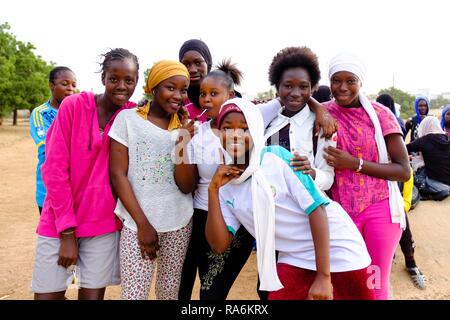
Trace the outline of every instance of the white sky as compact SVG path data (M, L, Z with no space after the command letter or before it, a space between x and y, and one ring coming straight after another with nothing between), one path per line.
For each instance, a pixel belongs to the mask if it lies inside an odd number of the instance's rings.
M133 97L134 102L141 98L143 90L143 71L160 59L178 59L178 51L184 41L191 38L200 38L208 44L215 64L224 58L230 57L244 73L244 81L240 91L250 95L270 89L267 73L272 58L281 49L287 46L309 46L319 57L322 74L321 83L328 84L327 69L329 59L340 51L350 51L360 56L366 65L368 72L363 88L366 93L377 93L379 89L392 86L394 77L396 87L414 94L423 89L429 89L431 93L450 92L450 11L448 1L442 0L312 0L308 1L296 0L228 0L224 1L206 0L180 0L158 1L132 0L80 0L76 1L46 0L1 0L0 23L9 22L12 31L19 40L30 42L37 47L36 53L46 60L70 67L76 73L80 89L104 92L100 80L99 68L100 54L106 52L109 48L124 47L137 55L140 61L140 81Z

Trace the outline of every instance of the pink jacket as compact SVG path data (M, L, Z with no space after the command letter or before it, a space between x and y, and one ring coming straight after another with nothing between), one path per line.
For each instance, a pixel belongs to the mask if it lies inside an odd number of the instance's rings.
M59 109L58 114L48 132L46 139L46 159L42 167L42 177L47 190L47 194L37 230L38 235L57 238L62 231L68 228L75 227L75 237L87 237L96 236L120 230L121 223L114 213L116 202L110 185L109 168L109 155L110 141L108 134L114 119L121 109L135 107L134 103L129 102L116 112L106 126L103 135L100 134L94 93L83 92L65 98Z

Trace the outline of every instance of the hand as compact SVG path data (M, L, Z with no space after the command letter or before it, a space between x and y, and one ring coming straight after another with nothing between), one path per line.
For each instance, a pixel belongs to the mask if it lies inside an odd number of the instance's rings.
M138 231L137 229L138 238L138 242L140 249L142 258L147 259L154 260L157 256L157 251L160 249L158 235L156 231L152 225L147 221L142 224L138 225Z
M74 233L69 234L61 234L61 239L60 243L59 256L57 263L59 265L66 268L72 265L76 265L79 251L78 244Z
M209 188L217 190L224 185L228 183L235 178L240 176L244 170L236 166L232 165L225 165L223 150L219 149L219 153L221 157L220 163L210 183Z
M330 139L335 132L337 131L338 127L337 121L335 120L325 108L322 108L322 112L317 112L316 114L316 118L314 131L315 135L319 135L321 127L323 129L323 133L321 137L323 138Z
M333 300L333 287L332 285L330 276L316 275L316 277L308 293L307 301L308 300Z
M328 165L336 169L346 169L357 170L359 166L359 159L349 154L348 152L330 146L324 149L325 152L324 157Z
M300 156L298 152L294 152L294 156L291 160L290 164L294 171L301 171L306 174L312 174L315 170L312 168L307 156Z

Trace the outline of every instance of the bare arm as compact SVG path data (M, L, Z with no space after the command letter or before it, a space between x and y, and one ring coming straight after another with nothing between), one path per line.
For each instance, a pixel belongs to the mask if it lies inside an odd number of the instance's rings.
M322 138L327 138L327 139L331 138L332 134L337 131L337 121L333 118L325 107L312 97L308 101L308 106L310 107L311 111L315 113L316 117L314 132L315 135L319 135L321 127L323 130Z
M410 177L409 160L405 145L400 134L391 134L384 137L387 146L387 150L392 162L383 164L376 162L365 161L360 172L367 175L382 179L396 181L407 181ZM359 158L351 156L348 152L332 147L328 147L325 151L326 155L324 156L328 163L330 165L337 169L346 169L357 170L359 166Z
M212 179L208 188L208 212L205 233L206 238L212 250L217 253L222 253L226 251L230 244L233 238L229 231L222 214L219 197L219 189L226 184L241 174L244 171L234 166L228 166L223 164L224 162L223 153L221 163L217 169L215 174Z
M141 250L142 257L145 258L145 252L151 260L156 258L156 251L159 249L158 238L156 231L150 223L145 215L138 202L133 191L127 175L129 163L128 148L111 138L110 155L110 174L113 188L124 206L135 222L138 229L138 239Z
M186 194L191 193L197 188L199 177L197 165L189 163L189 158L187 154L188 150L187 148L190 138L188 135L181 135L177 141L175 149L176 157L176 161L174 173L175 182L181 191Z
M318 206L309 216L309 221L315 250L316 270L316 277L310 289L308 296L309 299L320 300L329 300L333 297L332 292L333 292L332 288L330 270L330 244L328 222L326 212L323 206Z

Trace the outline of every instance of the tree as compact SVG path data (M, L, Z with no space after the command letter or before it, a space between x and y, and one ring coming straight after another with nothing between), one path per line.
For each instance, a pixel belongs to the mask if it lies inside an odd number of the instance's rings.
M440 108L449 104L450 104L450 100L443 97L443 95L438 95L436 99L431 99L430 102L430 109L433 108L435 108L440 109Z
M394 101L400 105L401 105L401 118L407 118L415 114L414 103L415 99L414 96L406 92L401 90L394 87L389 87L391 88L381 89L378 94L378 95L387 93L388 94L389 94L393 97Z
M34 54L35 47L31 43L27 43L17 40L15 36L9 32L10 28L8 23L0 24L0 118L12 111L19 109L32 109L47 99L49 95L48 80L48 75L54 64L45 62L41 57Z
M258 93L257 94L255 98L256 101L266 101L274 99L276 96L275 92L274 92L273 88L271 88L267 91L266 91Z

